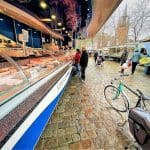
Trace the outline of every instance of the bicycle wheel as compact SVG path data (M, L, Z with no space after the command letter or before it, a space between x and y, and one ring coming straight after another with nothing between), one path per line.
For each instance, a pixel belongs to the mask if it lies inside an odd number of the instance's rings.
M122 92L121 93L119 89L112 85L109 85L105 87L104 91L104 95L106 100L111 106L114 110L122 112L126 112L129 108L129 103L127 99L123 93Z

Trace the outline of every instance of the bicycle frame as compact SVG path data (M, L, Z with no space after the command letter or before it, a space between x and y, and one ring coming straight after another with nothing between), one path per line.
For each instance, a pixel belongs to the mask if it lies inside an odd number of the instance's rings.
M130 105L130 100L126 93L124 92L124 88L125 88L131 92L138 97L138 100L135 106L136 107L138 107L140 104L141 102L141 100L145 108L145 103L144 102L140 96L140 95L136 93L138 92L136 92L123 83L120 79L119 82L119 84L117 89L119 90L117 91L115 97L112 99L117 99L119 97L120 93L124 93L123 94L128 101Z

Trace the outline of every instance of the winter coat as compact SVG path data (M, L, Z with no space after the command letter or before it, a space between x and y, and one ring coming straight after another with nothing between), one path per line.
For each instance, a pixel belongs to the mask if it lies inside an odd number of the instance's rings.
M80 52L78 52L75 54L74 61L75 59L75 64L79 64L81 55Z
M80 62L80 66L83 67L87 67L88 63L88 55L86 51L83 51L81 55Z
M137 62L138 64L140 57L141 59L141 56L139 52L137 51L135 51L132 56L131 60L133 61L131 62Z

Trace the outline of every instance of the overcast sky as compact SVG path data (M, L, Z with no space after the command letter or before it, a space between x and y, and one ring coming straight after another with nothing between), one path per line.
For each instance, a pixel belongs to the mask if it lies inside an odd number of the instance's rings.
M113 24L117 24L118 22L119 17L121 17L125 11L126 5L127 7L127 15L133 14L133 8L134 10L137 5L137 3L139 3L144 0L142 0L123 0L119 6L112 15L106 23L105 25L105 29L106 27L105 32L106 32L110 34L114 34L114 30L112 30L112 21L113 23ZM141 35L140 39L145 38L145 37L150 36L150 26L147 31L144 27L144 29L143 32L139 35ZM149 12L150 10L150 0L145 0L143 1L146 2L146 3L149 8Z

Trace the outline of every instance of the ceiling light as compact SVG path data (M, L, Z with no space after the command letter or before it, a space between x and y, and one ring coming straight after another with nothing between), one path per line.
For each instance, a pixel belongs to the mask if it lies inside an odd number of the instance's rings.
M47 5L45 1L41 1L40 4L41 8L46 9L47 7Z
M63 27L62 30L65 30L65 27Z
M0 13L3 13L3 10L0 9Z
M91 9L88 8L87 10L89 11Z
M56 15L51 15L52 20L53 19L56 19Z
M3 21L5 19L1 18L0 17L0 21Z
M58 26L61 26L63 24L60 22L58 22Z
M68 33L68 31L65 31L65 33Z
M87 1L89 0L84 0Z

